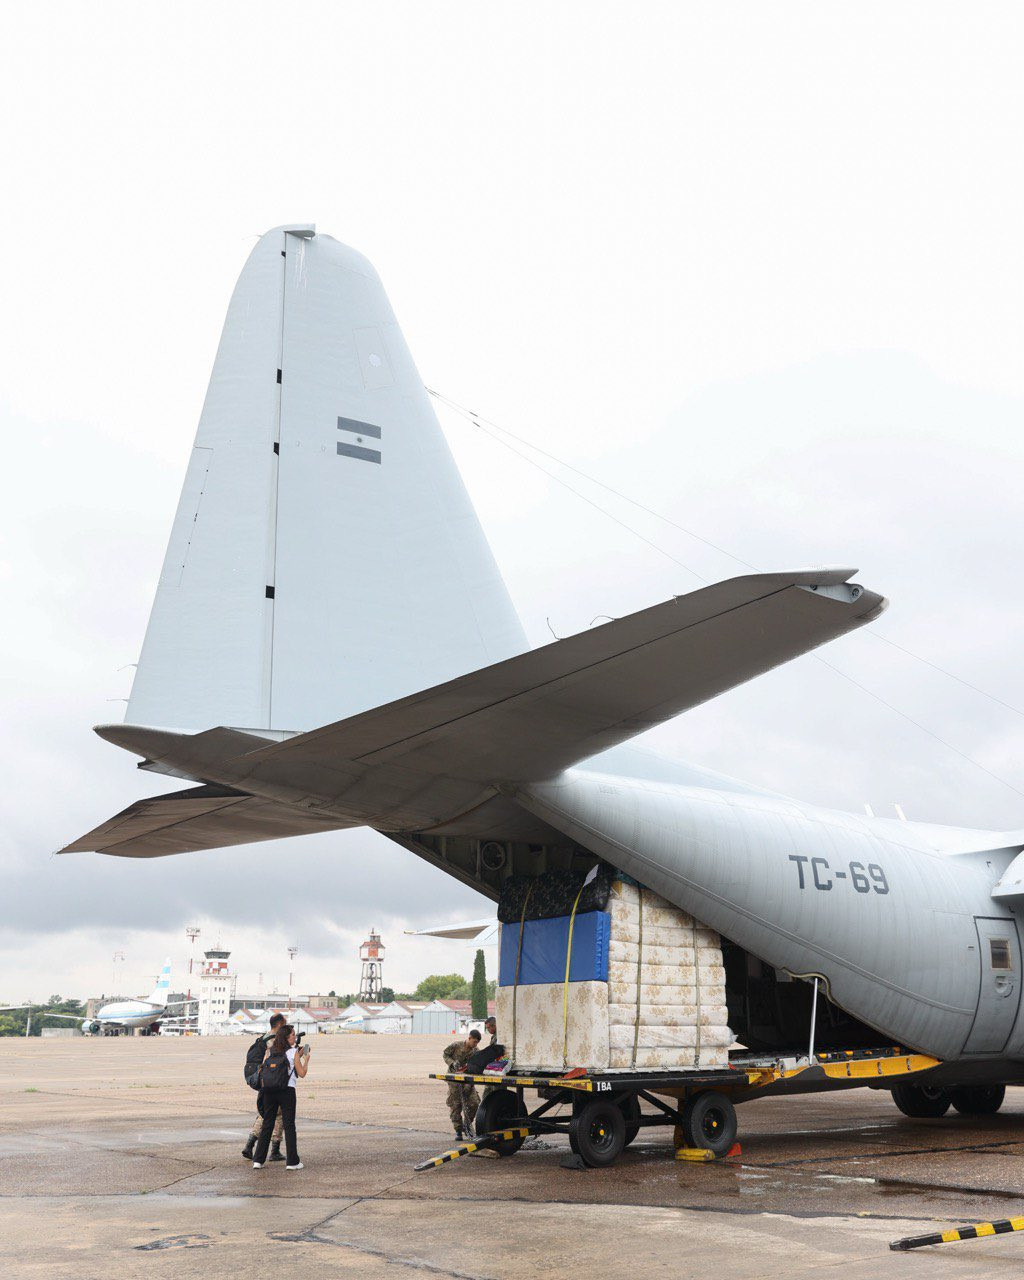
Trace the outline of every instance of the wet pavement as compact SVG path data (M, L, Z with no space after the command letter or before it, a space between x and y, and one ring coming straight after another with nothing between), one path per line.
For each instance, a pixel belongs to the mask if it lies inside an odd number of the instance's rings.
M578 1172L560 1168L567 1140L556 1136L509 1159L467 1157L430 1172L414 1173L413 1164L446 1148L450 1141L441 1085L425 1078L437 1068L445 1037L321 1037L299 1099L299 1138L305 1170L288 1174L280 1164L256 1173L240 1156L255 1098L241 1080L244 1040L0 1040L0 1261L8 1275L105 1276L251 1276L256 1252L265 1268L301 1266L314 1276L352 1270L369 1277L409 1274L497 1278L559 1274L582 1267L616 1279L667 1266L680 1277L759 1276L775 1270L802 1276L965 1276L1010 1276L1024 1264L1024 1233L895 1255L888 1241L968 1222L1024 1215L1024 1090L1010 1090L1002 1113L987 1119L909 1120L896 1111L887 1093L868 1090L748 1103L739 1108L741 1158L708 1165L675 1161L669 1129L646 1130L613 1168Z

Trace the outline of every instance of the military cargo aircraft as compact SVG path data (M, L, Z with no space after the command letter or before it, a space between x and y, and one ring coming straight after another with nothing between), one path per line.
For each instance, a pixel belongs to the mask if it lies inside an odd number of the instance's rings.
M1018 913L1024 890L1024 831L963 830L822 809L629 747L633 736L877 618L887 602L844 567L755 574L723 581L531 651L377 274L362 256L306 224L272 229L254 246L231 300L124 722L97 726L98 735L189 786L130 806L63 850L154 857L366 825L495 901L507 876L608 862L721 933L731 1025L747 1049L775 1052L804 1043L818 989L817 1044L823 1052L897 1045L937 1060L923 1076L895 1086L894 1099L910 1115L995 1111L1006 1083L1024 1080ZM794 1088L894 1082L803 1073Z

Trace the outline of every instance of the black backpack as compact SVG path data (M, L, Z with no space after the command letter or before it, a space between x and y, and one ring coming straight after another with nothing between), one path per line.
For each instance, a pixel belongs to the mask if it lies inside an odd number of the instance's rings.
M260 1071L266 1054L268 1043L264 1036L258 1036L248 1048L245 1061L244 1072L245 1082L253 1089L259 1091L263 1086L260 1082Z
M270 1054L262 1065L259 1075L260 1085L263 1089L280 1089L288 1086L292 1068L286 1052Z

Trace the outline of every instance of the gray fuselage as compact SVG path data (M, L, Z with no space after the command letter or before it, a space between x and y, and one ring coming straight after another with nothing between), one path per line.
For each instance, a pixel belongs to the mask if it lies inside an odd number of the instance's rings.
M1020 947L1014 911L990 895L1017 849L955 855L936 852L914 826L816 808L770 795L684 786L571 770L558 779L517 790L515 799L541 818L689 912L755 957L790 975L819 976L836 1005L900 1044L943 1060L972 1059L993 1069L970 1074L1011 1079L1021 1070L1012 1060L1024 1057L1024 1030L1020 1018Z

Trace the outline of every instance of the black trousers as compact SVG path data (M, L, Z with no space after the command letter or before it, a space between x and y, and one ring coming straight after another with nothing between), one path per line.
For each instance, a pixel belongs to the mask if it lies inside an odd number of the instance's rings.
M287 1164L294 1165L299 1163L295 1122L296 1110L296 1089L289 1087L275 1089L271 1088L263 1091L263 1123L254 1154L254 1163L265 1164L275 1121L280 1108L283 1117L284 1137L286 1148Z

